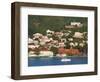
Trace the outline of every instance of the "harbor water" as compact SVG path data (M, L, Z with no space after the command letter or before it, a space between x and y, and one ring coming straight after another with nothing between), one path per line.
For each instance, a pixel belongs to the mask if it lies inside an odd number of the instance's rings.
M86 57L28 57L28 66L47 66L60 65L72 65L83 64L87 64L88 62L88 58Z

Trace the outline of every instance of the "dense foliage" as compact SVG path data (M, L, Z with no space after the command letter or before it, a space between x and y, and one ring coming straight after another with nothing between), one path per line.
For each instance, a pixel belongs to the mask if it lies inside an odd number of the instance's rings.
M56 32L57 31L65 30L65 27L64 29L65 25L70 25L70 23L75 21L76 22L80 22L85 25L81 28L71 29L73 28L67 29L70 30L82 32L85 32L83 31L87 32L87 18L85 17L68 17L54 16L42 16L32 15L28 15L28 34L31 38L32 34L39 32L37 33L40 33L45 34L47 29L48 29L52 30Z

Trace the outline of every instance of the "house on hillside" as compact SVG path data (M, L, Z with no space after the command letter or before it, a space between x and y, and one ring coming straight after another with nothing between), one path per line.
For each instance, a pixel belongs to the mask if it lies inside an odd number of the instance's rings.
M71 22L70 25L73 26L78 27L82 27L84 25L82 23L78 22Z
M48 29L47 31L46 29L46 35L48 36L52 36L54 33L54 31L52 31Z
M83 24L80 22L71 22L70 25L65 25L65 28L78 28L83 27Z
M39 38L43 36L41 33L37 33L33 34L33 39Z

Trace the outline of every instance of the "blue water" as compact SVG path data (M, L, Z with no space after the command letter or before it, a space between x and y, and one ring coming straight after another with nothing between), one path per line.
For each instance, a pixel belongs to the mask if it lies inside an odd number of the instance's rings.
M80 64L87 64L88 62L87 58L88 59L87 57L68 57L64 58L56 57L48 58L50 57L44 57L46 58L40 57L41 58L37 57L39 58L34 57L36 58L32 57L29 57L28 60L28 66L46 66L59 65L67 65ZM71 59L71 61L66 61L62 62L61 59Z

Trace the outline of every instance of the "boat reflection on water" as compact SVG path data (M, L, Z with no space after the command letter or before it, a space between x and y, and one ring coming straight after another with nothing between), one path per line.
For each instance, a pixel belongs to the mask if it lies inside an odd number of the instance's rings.
M64 62L71 61L71 59L63 58L65 59L61 59L61 62Z

